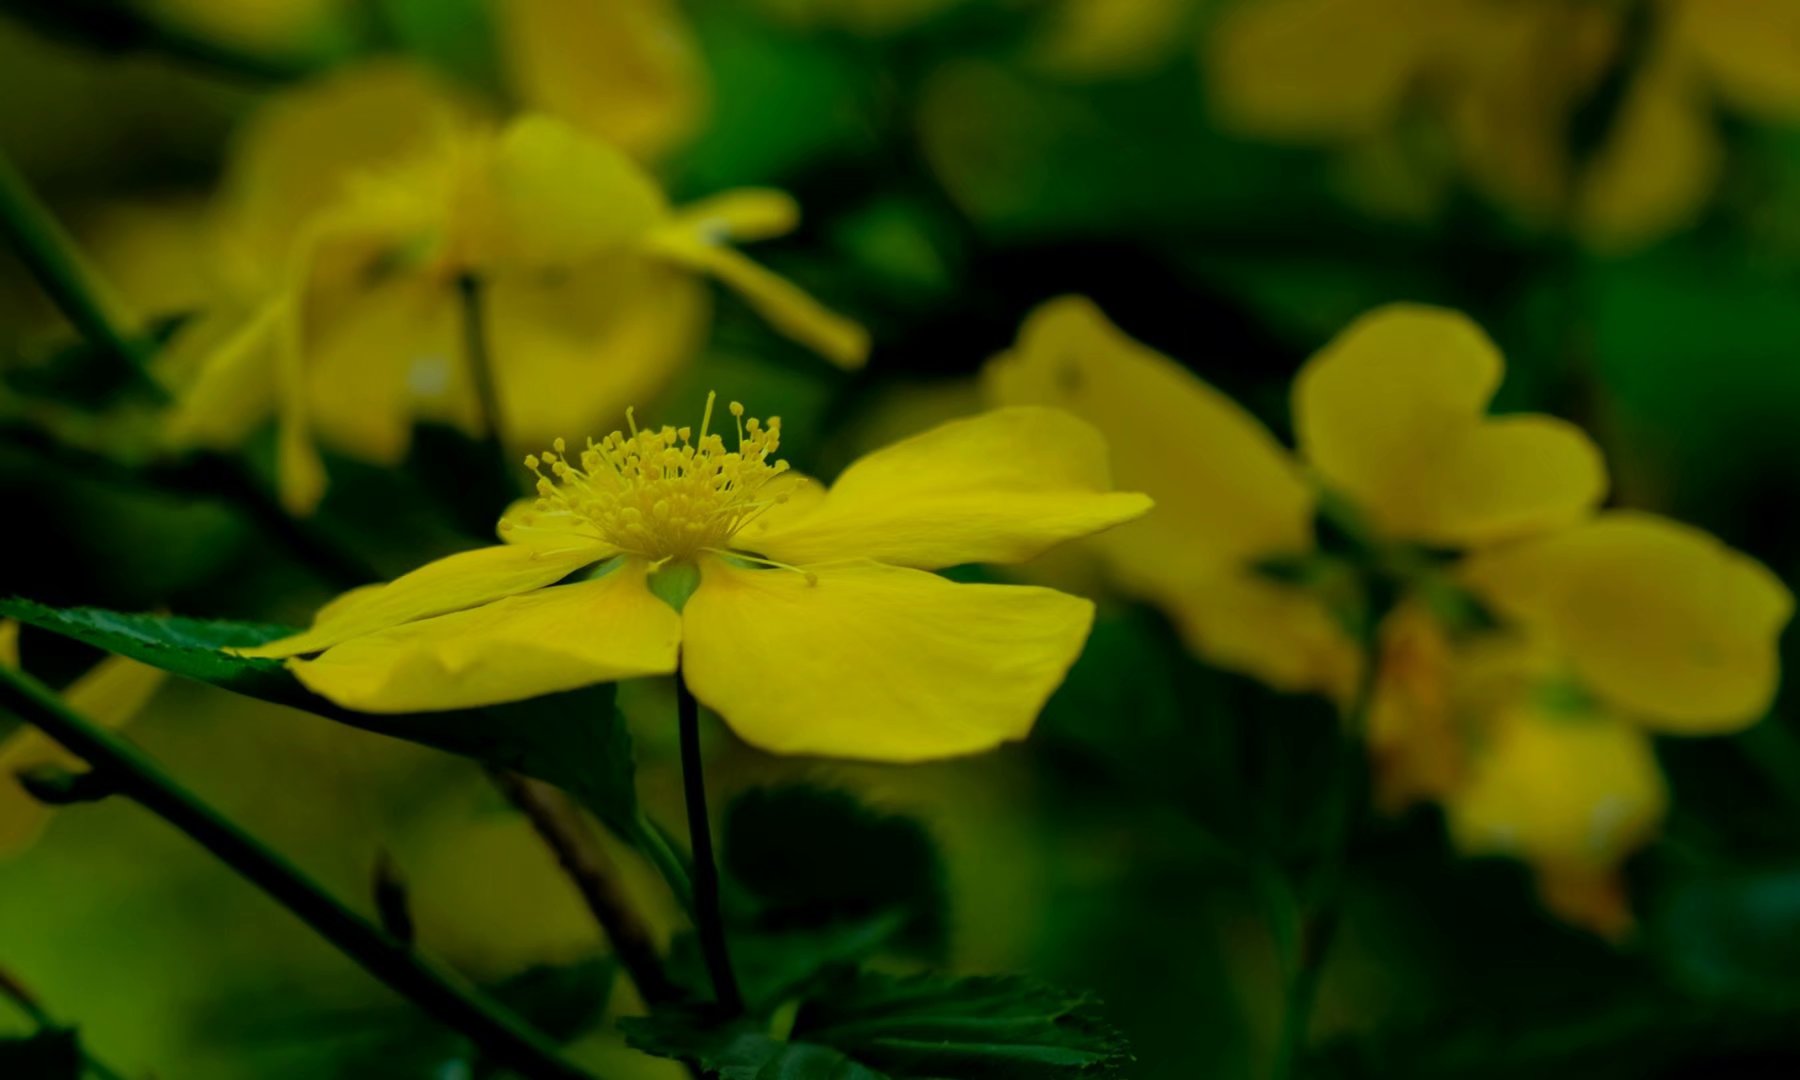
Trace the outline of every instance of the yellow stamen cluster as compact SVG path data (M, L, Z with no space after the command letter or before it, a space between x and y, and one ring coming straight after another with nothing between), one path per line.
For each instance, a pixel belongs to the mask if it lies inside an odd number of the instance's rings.
M779 447L780 420L745 419L743 405L733 401L729 407L737 425L737 449L727 451L723 438L708 431L716 395L710 394L697 439L688 427L638 430L631 410L626 411L630 433L615 432L573 456L559 438L551 451L528 457L524 463L538 475L536 517L560 518L625 552L661 563L690 559L702 552L723 552L736 532L785 496L765 491L768 484L789 470L787 462L771 459Z

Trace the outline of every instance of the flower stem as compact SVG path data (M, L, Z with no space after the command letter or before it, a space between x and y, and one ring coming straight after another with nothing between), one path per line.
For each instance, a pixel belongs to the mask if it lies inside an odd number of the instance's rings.
M289 910L364 969L448 1027L464 1035L493 1061L534 1080L595 1080L593 1075L563 1057L555 1044L477 989L460 985L403 944L351 911L291 864L183 788L133 746L69 709L51 690L21 672L0 667L0 709L14 712L105 775L118 791L175 826Z
M678 671L676 681L683 776L693 860L692 877L694 912L703 952L718 1005L727 1013L740 1013L744 1006L727 947L720 902L719 883L707 807L699 727L699 704Z
M160 399L167 396L145 370L151 352L144 339L130 328L131 320L80 255L75 243L35 194L9 159L0 152L0 234L17 253L54 304L87 340L99 346L127 371L138 385Z
M680 995L668 978L647 926L631 907L600 850L565 796L550 786L509 771L491 770L491 778L502 793L528 820L555 857L608 938L609 943L645 1003L654 1006L672 1003Z
M1326 804L1328 815L1319 864L1313 876L1298 935L1297 954L1287 977L1284 1005L1271 1074L1274 1080L1286 1080L1297 1075L1304 1055L1323 973L1341 926L1351 851L1364 819L1368 803L1362 741L1374 689L1379 660L1371 632L1354 696L1335 739Z
M471 273L457 277L457 288L460 301L466 361L479 406L485 441L508 483L514 484L518 466L508 455L502 404L494 371L484 299L484 288L480 279Z

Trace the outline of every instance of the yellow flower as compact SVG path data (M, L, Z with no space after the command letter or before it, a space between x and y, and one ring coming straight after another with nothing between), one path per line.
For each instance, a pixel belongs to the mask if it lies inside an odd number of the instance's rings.
M735 289L779 330L847 367L863 362L867 334L727 245L784 234L799 220L794 201L774 190L733 190L678 210L624 153L548 116L530 115L498 128L408 69L378 69L340 78L285 102L251 132L227 190L225 236L243 252L244 280L222 294L238 298L173 342L162 369L181 394L170 428L177 445L233 446L274 408L279 417L283 498L296 513L315 506L325 484L314 436L366 460L392 462L404 455L416 417L479 429L481 414L466 356L457 282L478 278L504 433L538 443L658 390L701 345L709 319L704 275Z
M588 134L616 145L640 160L656 160L686 141L702 123L707 104L706 80L698 46L675 0L509 0L493 9L508 80L523 108L561 118Z
M1240 0L1215 25L1204 52L1211 95L1223 118L1234 127L1267 137L1342 146L1350 163L1384 161L1391 172L1399 142L1411 119L1422 114L1441 133L1447 159L1414 158L1417 172L1459 166L1481 190L1531 222L1567 226L1597 248L1618 249L1642 244L1693 222L1716 186L1724 151L1712 112L1721 105L1760 119L1787 123L1800 118L1800 71L1790 43L1800 23L1800 8L1783 0L1682 0L1603 4L1561 0L1497 4L1478 0ZM1614 74L1624 78L1623 91L1596 143L1577 146L1579 115L1602 99ZM1645 20L1641 39L1632 28L1638 18Z
M859 459L828 490L792 474L778 458L780 421L759 424L734 403L736 450L711 430L711 397L699 430L631 428L571 454L562 446L526 462L539 473L538 499L501 520L502 545L451 556L382 586L353 591L322 610L310 630L250 653L285 658L302 683L339 704L376 713L448 709L517 700L605 681L675 672L747 742L769 751L904 762L974 752L1022 737L1083 646L1093 615L1090 602L1039 587L954 584L928 571L963 563L1014 561L1144 514L1148 498L1111 491L1106 445L1090 426L1057 410L1014 407L947 424ZM686 579L671 603L657 595Z
M33 728L26 727L0 740L0 857L16 854L28 847L40 834L51 816L51 808L37 801L14 779L19 772L47 766L75 769L84 768L82 761ZM160 670L123 658L111 657L102 661L63 690L62 697L72 709L109 728L117 729L136 716L165 678ZM19 623L0 619L0 666L19 669Z
M1399 304L1366 315L1308 361L1294 383L1295 458L1241 408L1167 358L1125 337L1087 300L1062 298L1029 317L1013 350L994 360L984 375L996 401L1060 406L1092 422L1109 438L1120 482L1156 497L1159 513L1092 542L1119 587L1166 609L1198 655L1282 689L1319 692L1349 708L1364 658L1349 626L1368 614L1367 580L1377 577L1398 596L1370 641L1375 665L1364 730L1381 805L1393 811L1423 797L1444 803L1458 844L1468 852L1516 855L1534 866L1545 902L1564 917L1613 935L1630 923L1617 867L1655 832L1667 801L1649 737L1738 731L1766 713L1778 679L1777 638L1792 615L1792 595L1766 568L1697 530L1646 514L1595 511L1607 484L1599 453L1580 431L1546 415L1484 416L1503 371L1497 350L1469 321L1453 313ZM1312 522L1322 513L1353 532L1357 553L1318 552Z
M1248 412L1168 358L1124 336L1089 300L1066 297L1046 304L1026 320L1015 348L991 362L985 374L994 401L1062 407L1092 422L1109 437L1120 482L1158 499L1158 514L1102 538L1098 545L1120 587L1168 610L1198 655L1284 689L1348 698L1359 666L1356 647L1328 605L1262 571L1270 561L1306 559L1315 553L1314 518L1327 491L1376 542L1404 549L1476 547L1554 529L1584 517L1603 497L1607 480L1598 452L1580 431L1548 416L1484 416L1502 375L1502 358L1478 328L1457 313L1409 305L1384 307L1360 319L1309 361L1295 382L1292 400L1300 454L1291 454Z

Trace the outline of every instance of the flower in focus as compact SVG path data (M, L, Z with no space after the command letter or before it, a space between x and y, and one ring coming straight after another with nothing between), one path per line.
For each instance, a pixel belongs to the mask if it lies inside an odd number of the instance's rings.
M478 281L486 346L493 358L501 431L518 440L541 441L660 388L702 342L709 317L704 275L735 289L777 328L844 366L858 365L867 353L866 333L728 246L729 241L776 237L796 226L798 207L782 192L730 191L678 210L623 152L550 117L531 114L499 128L409 72L360 73L277 108L248 139L233 176L229 237L250 253L243 266L277 269L228 292L245 298L171 348L164 370L183 393L171 429L184 445L233 445L274 406L279 414L282 494L297 513L315 505L325 482L313 435L357 456L387 463L404 455L415 417L479 429L482 415L469 368L461 288Z
M1648 735L1716 733L1744 728L1765 713L1778 677L1775 642L1791 614L1791 596L1768 570L1700 532L1647 514L1594 513L1607 484L1599 452L1577 428L1545 415L1484 416L1503 372L1499 352L1471 322L1452 312L1399 304L1365 315L1306 363L1293 385L1299 456L1291 455L1243 409L1166 357L1122 335L1089 301L1065 297L1029 317L1015 346L984 372L994 401L1058 406L1094 423L1109 438L1120 482L1157 498L1158 513L1091 542L1118 587L1167 610L1197 655L1283 690L1320 693L1353 711L1365 655L1372 658L1363 728L1381 804L1393 811L1422 798L1444 803L1463 849L1520 856L1537 869L1546 901L1562 915L1609 933L1628 923L1616 868L1654 832L1666 799ZM1349 550L1318 542L1318 519L1349 538Z
M1112 491L1105 443L1091 426L1055 409L1004 408L937 428L860 458L828 489L793 474L779 458L780 420L763 425L732 403L736 449L713 430L711 397L698 432L668 427L617 432L575 453L557 448L526 462L539 473L538 498L501 520L502 545L446 557L386 585L352 591L320 612L312 629L248 653L283 658L307 687L345 706L375 712L440 710L517 700L605 681L675 672L747 742L771 752L907 762L979 751L1027 735L1041 706L1081 650L1092 620L1092 603L1038 586L954 584L928 571L970 562L1009 562L1140 516L1151 506L1145 496Z
M1214 103L1228 123L1251 134L1343 148L1353 176L1385 176L1387 186L1430 189L1420 178L1449 166L1464 171L1478 188L1531 223L1566 226L1596 248L1623 249L1646 243L1693 222L1718 184L1724 145L1713 114L1721 106L1756 119L1788 123L1800 117L1800 68L1792 42L1800 23L1800 7L1781 0L1669 0L1659 3L1598 4L1556 0L1497 5L1479 0L1243 0L1224 14L1207 40L1205 63ZM1596 133L1587 129L1597 109L1603 120Z
M15 779L20 772L50 766L72 769L84 768L83 762L34 728L24 727L0 739L0 857L15 855L27 847L40 835L53 810L30 795ZM164 674L159 670L126 658L108 657L70 684L61 694L70 708L106 727L114 730L126 724L140 711L163 682ZM19 623L0 619L0 666L19 670Z

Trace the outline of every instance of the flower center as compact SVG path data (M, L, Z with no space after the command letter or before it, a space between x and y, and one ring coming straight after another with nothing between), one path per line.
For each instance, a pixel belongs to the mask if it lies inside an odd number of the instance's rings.
M743 405L734 401L728 407L737 425L737 448L727 451L723 438L708 431L716 394L709 394L698 437L687 427L638 430L632 411L626 410L630 433L617 432L571 456L560 438L551 451L528 457L524 463L538 475L536 513L572 519L573 524L591 526L599 538L625 552L661 563L689 559L704 551L723 552L735 533L784 496L767 490L769 483L788 471L788 462L770 459L779 447L780 419L772 416L766 426L756 418L745 418Z

